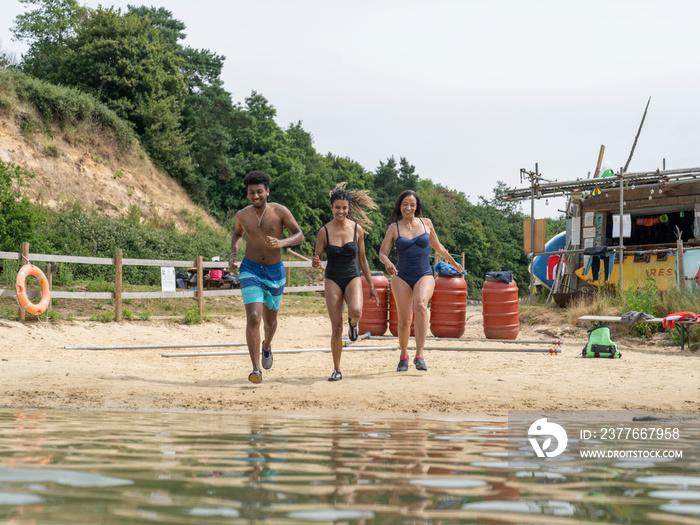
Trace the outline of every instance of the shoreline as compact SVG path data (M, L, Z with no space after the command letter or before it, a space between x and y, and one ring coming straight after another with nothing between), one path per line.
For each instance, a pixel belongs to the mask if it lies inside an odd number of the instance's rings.
M307 420L318 419L320 415L326 420L349 421L365 421L369 423L387 421L413 421L418 420L451 423L510 422L510 413L500 415L492 415L481 413L437 414L425 413L409 415L405 413L384 413L360 414L355 412L339 414L325 411L317 412L280 412L260 411L222 410L209 408L203 409L169 408L148 407L144 408L98 407L18 406L0 406L0 411L32 411L93 413L98 414L114 413L191 415L256 418L267 418L272 416L277 419L290 419ZM526 416L514 420L533 422L532 412L547 415L556 414L558 418L568 418L575 423L587 422L617 424L627 423L638 424L680 423L697 425L700 421L700 411L695 410L641 409L574 410L526 409L513 410Z
M506 419L509 410L626 410L631 411L700 410L698 379L693 360L699 357L690 351L663 345L661 340L614 339L624 356L620 359L584 359L579 356L588 336L584 328L562 324L521 325L518 340L563 340L561 354L451 350L426 350L427 372L417 371L411 362L409 372L396 372L399 350L359 350L343 352L341 364L343 379L335 383L327 380L333 368L330 350L309 352L304 349L329 348L330 324L325 315L280 316L272 350L290 349L289 354L279 351L271 371L263 370L263 382L256 386L246 379L252 368L245 347L232 349L243 353L225 356L164 358L165 349L123 350L77 350L64 347L145 345L216 344L245 341L245 318L233 316L199 325L185 325L161 321L28 323L0 320L3 343L0 353L0 371L4 380L0 390L0 405L6 409L19 408L201 412L216 414L256 414L286 417L318 417L468 419ZM479 306L471 307L463 339L470 338L469 347L484 348L501 346L484 339ZM372 339L355 343L364 346L395 346L389 339ZM430 340L426 346L456 347L460 342Z

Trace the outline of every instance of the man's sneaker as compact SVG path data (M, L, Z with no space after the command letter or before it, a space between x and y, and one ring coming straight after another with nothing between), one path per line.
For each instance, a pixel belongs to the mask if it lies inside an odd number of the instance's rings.
M358 324L360 323L357 323L353 326L351 323L350 319L348 319L348 323L349 327L348 332L348 336L351 341L356 341L358 338L359 333L358 328Z
M253 383L258 384L262 382L262 375L260 371L258 370L254 370L254 371L250 373L248 377L249 381Z
M262 367L267 370L271 369L273 364L273 357L271 349L267 352L263 350L262 351L262 360L261 358ZM261 346L264 346L264 342L263 340L263 345Z
M338 381L342 379L342 373L338 371L334 370L330 377L327 379L330 381Z

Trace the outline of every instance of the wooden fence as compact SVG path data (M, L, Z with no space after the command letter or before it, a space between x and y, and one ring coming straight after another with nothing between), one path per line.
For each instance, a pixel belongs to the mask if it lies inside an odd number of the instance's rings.
M22 243L22 252L0 252L0 260L17 260L21 265L39 262L48 262L46 274L51 290L51 298L72 299L114 299L114 321L122 321L122 299L197 298L200 315L204 315L204 298L241 295L240 289L220 290L204 290L204 286L197 286L197 290L182 290L174 292L122 292L122 270L124 266L142 266L188 268L195 267L197 271L197 283L203 283L203 269L219 269L228 268L228 261L204 261L202 255L193 260L160 260L123 258L122 249L117 249L114 258L108 258L29 253L29 243ZM70 263L115 266L115 292L93 292L53 291L52 286L52 276L57 270L55 263ZM290 268L297 267L311 267L311 260L288 249L285 263L287 280L284 293L315 292L323 291L323 284L300 286L289 286ZM0 297L16 297L16 290L0 289ZM25 321L25 310L18 305L19 321ZM28 297L40 297L40 291L29 291ZM292 256L304 259L300 261L291 261Z

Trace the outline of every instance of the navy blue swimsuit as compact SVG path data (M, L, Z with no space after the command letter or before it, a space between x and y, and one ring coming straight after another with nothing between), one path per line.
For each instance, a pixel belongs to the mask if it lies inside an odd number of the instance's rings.
M429 260L430 242L430 237L423 221L419 218L423 226L425 232L417 237L411 239L400 236L398 222L396 222L397 232L397 237L395 244L399 256L396 267L398 271L398 276L409 285L412 289L419 280L423 277L433 275Z
M357 224L356 222L353 240L341 246L330 245L327 227L323 226L326 232L327 242L325 250L327 259L327 264L325 272L325 278L335 282L340 288L344 296L347 285L354 279L361 276L360 270L357 258L358 250L358 245L356 241L357 231Z

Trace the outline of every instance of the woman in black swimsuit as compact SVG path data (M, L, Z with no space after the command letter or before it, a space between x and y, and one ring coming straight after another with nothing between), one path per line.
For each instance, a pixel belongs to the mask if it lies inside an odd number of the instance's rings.
M318 233L312 267L321 269L321 257L325 250L327 261L325 276L325 296L332 327L331 344L334 370L328 381L336 381L342 379L340 364L342 349L343 316L344 302L348 305L349 340L356 341L358 336L358 323L362 316L363 298L361 275L363 274L369 286L369 294L378 303L378 296L371 279L370 269L365 254L363 225L367 227L371 222L362 206L373 209L377 207L366 190L345 190L345 183L339 183L329 196L334 219L323 227Z

